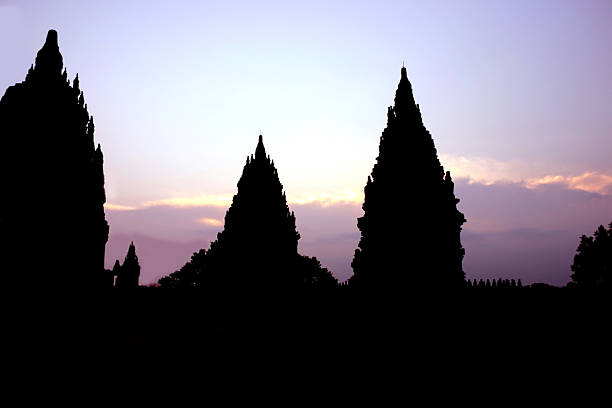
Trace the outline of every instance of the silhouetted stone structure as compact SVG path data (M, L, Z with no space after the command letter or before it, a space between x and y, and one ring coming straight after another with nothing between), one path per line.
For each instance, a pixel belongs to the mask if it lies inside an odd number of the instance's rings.
M465 221L463 214L457 210L456 205L459 201L454 194L454 185L449 172L445 173L439 161L432 137L423 124L419 107L414 101L411 85L407 77L406 69L402 67L400 81L395 97L395 105L388 108L387 125L380 138L379 155L365 187L364 215L358 219L358 227L361 232L361 238L352 263L354 274L350 281L352 286L369 287L419 288L430 287L463 287L465 277L462 267L464 251L460 241L461 226Z
M469 289L508 289L519 289L523 288L521 279L516 280L514 279L503 279L499 278L495 280L486 279L486 281L482 279L476 280L478 279L468 280L466 282L466 287Z
M285 194L273 161L266 154L261 134L254 154L248 157L238 184L238 191L225 217L224 231L220 232L208 251L203 250L193 256L191 261L178 271L160 280L160 285L167 287L185 287L198 286L208 288L230 288L253 291L270 291L294 288L311 287L336 287L337 281L328 270L322 267L317 259L299 255L297 249L300 236L296 229L294 213L289 210Z
M123 264L119 265L119 261L117 260L113 269L117 276L115 284L115 287L123 289L133 289L139 287L140 266L133 242L131 242Z
M71 87L58 46L56 30L49 30L44 47L37 53L35 65L28 70L25 81L9 87L0 101L0 188L2 192L0 203L0 261L2 270L12 283L5 279L5 283L25 287L64 288L109 286L104 271L104 255L109 229L103 207L105 200L103 158L100 146L94 146L94 122L87 109L77 76Z

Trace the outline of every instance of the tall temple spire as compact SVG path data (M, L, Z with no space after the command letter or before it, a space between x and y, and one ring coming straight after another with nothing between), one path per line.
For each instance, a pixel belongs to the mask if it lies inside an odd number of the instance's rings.
M328 270L322 267L317 259L298 254L298 241L300 237L295 224L295 214L289 210L285 193L273 161L266 155L262 135L259 136L254 158L247 159L237 186L238 190L225 216L224 229L217 236L217 240L211 243L209 250L196 257L181 270L159 281L161 285L183 285L182 281L188 280L193 286L258 291L282 290L307 286L320 286L335 287L338 283ZM196 273L187 273L192 267L199 271Z
M290 281L296 282L297 276L290 272L298 255L297 251L299 235L296 230L295 217L290 212L283 191L283 187L273 165L266 155L262 135L259 136L254 158L245 164L242 175L238 183L238 190L225 217L224 229L212 244L206 256L210 264L210 272L220 275L214 277L218 284L225 285L231 281L238 285L260 286L265 283L271 285L291 285ZM222 274L224 268L231 272L232 276Z
M24 81L8 88L0 100L0 188L7 197L19 197L19 200L1 200L0 205L0 270L8 272L18 286L71 289L99 287L105 285L104 256L109 229L103 207L105 200L102 150L94 144L94 126L76 79L72 88L69 83L58 44L58 36L56 30L49 30L44 44L37 54L34 68L30 69ZM66 248L71 248L70 262L56 263L66 252ZM34 245L23 245L31 240L33 235L38 238ZM27 270L19 263L30 258ZM54 197L62 197L61 203Z
M35 66L36 71L57 74L61 74L63 66L63 59L59 50L58 41L58 36L56 30L49 30L44 44L37 54Z
M123 263L120 267L117 274L116 287L123 289L136 289L139 285L139 278L141 269L133 241L130 244L129 248Z
M414 113L418 111L418 106L415 101L411 84L407 76L407 71L405 67L401 67L401 76L395 96L393 111L396 117L405 118L415 118ZM420 112L418 114L419 119L420 121Z
M265 148L263 142L263 138L261 134L260 133L258 140L258 142L255 153L255 160L259 159L264 160L266 157L266 153Z
M354 274L350 282L365 287L429 287L436 286L457 287L463 285L464 275L462 268L463 249L460 240L461 225L465 222L464 215L455 208L459 200L455 198L450 173L445 174L438 158L433 139L423 124L419 107L414 100L412 87L407 77L406 68L402 67L401 76L395 96L394 105L388 109L387 124L380 138L379 153L365 188L364 215L358 219L358 227L361 232L361 238L352 263Z

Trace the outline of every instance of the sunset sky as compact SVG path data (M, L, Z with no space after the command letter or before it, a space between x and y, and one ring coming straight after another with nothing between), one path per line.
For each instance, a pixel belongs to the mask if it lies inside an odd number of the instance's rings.
M454 175L460 209L468 218L461 237L467 253L463 264L468 278L520 278L525 282L567 283L579 235L592 233L598 225L612 223L612 1L304 1L253 2L231 1L0 1L0 92L24 78L50 28L58 30L60 50L71 79L78 74L104 155L110 240L107 246L107 267L123 256L133 239L142 265L141 283L150 283L184 264L196 249L206 248L220 230L247 156L254 152L260 131L285 188L290 207L296 213L301 252L318 258L342 281L351 275L350 262L360 236L355 221L362 213L363 188L378 153L379 138L400 77L400 69L404 63L426 126L433 136L442 165ZM397 186L398 191L411 188L409 183Z

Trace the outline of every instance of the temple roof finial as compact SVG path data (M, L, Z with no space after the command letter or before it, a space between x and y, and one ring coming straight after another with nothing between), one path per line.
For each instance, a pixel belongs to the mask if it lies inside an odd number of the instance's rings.
M51 29L48 31L45 43L37 55L36 60L35 68L52 73L57 73L61 75L61 71L63 66L63 60L58 48L58 36L57 31Z
M58 46L58 38L57 31L52 29L50 29L47 34L45 45L52 46Z
M258 140L258 142L255 153L255 159L262 158L262 160L266 158L266 154L264 145L263 144L263 138L261 134L260 133Z

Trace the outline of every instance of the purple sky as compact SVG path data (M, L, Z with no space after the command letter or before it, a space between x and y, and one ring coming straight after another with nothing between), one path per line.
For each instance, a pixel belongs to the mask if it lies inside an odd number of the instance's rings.
M58 29L60 48L71 79L78 71L89 109L96 121L96 137L105 155L107 214L111 228L107 265L124 256L130 239L134 239L143 268L142 282L148 283L182 265L191 253L214 239L241 172L245 157L254 151L259 131L278 169L301 233L300 252L319 257L341 280L351 275L350 261L359 236L355 220L361 213L362 189L376 157L379 138L398 83L400 66L404 60L427 128L432 132L443 165L455 175L460 208L468 219L461 238L467 251L464 266L468 277L510 277L561 284L569 280L569 267L581 233L591 234L599 224L612 222L612 52L612 4L608 1L537 1L333 2L111 1L105 2L0 0L0 89L23 80L49 28Z

